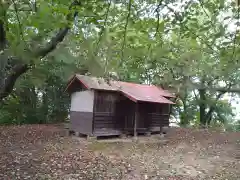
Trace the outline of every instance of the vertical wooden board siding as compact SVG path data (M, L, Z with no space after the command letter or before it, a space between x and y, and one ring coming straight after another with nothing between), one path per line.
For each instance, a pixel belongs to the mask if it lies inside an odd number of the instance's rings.
M135 111L135 103L127 98L121 95L120 97L119 106L119 118L122 123L122 127L124 132L127 133L129 132L132 133L134 128Z
M92 133L92 125L93 113L91 112L83 112L71 111L70 114L70 129L76 132L78 132L82 134L91 135Z
M136 103L135 106L135 112L134 125L134 137L138 136L137 135L137 130L139 122L137 121L141 120L139 118L139 112L138 103Z
M100 90L94 92L94 112L93 110L94 115L93 119L94 119L93 129L94 129L93 133L98 136L103 135L109 135L120 134L121 132L132 133L134 132L134 124L136 109L136 103L121 95L116 92L104 91L98 91ZM169 104L161 104L145 102L140 102L137 112L138 113L137 132L144 132L149 130L152 131L156 130L159 131L160 127L169 125Z
M93 111L92 124L92 133L93 135L94 131L95 117L96 105L96 98L97 94L95 90L93 92L94 99L93 97Z
M94 118L93 116L94 121L93 128L93 132L96 136L107 135L119 135L121 132L121 123L119 122L117 104L118 104L119 96L118 92L104 91L95 91L94 96Z
M145 127L147 129L145 130L156 131L160 131L160 127L167 126L169 126L169 104L165 104L149 103L141 103L140 107L140 111L141 115L140 114L141 120L140 128L141 127Z
M95 107L94 112L102 112L113 113L113 115L116 111L116 105L118 98L118 94L117 92L105 91L95 91L94 102L95 100Z
M71 111L86 112L93 112L94 95L95 94L91 91L87 90L85 91L75 92L71 94L71 109L70 109Z

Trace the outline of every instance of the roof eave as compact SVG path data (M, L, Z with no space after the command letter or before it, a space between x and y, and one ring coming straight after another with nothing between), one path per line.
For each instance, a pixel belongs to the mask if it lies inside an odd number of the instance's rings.
M86 85L78 76L75 75L71 78L70 78L69 82L65 90L63 91L66 92L73 82L77 79L86 89L90 90L91 88Z
M172 104L172 105L176 104L176 103L169 101L171 102L161 102L151 101L143 100L139 100L137 101L144 102L152 103L165 104Z
M67 86L64 91L65 92L66 92L75 79L76 77L76 75L75 75L69 79Z

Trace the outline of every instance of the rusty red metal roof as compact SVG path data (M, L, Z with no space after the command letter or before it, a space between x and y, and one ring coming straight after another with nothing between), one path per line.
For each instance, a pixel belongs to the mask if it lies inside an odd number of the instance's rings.
M136 100L137 101L142 101L160 103L173 104L175 104L166 98L164 97L174 97L171 93L158 87L154 85L150 85L138 84L126 82L118 82L120 86L121 86L120 91Z
M113 81L109 82L109 83L105 80L102 78L93 77L89 76L81 75L77 74L76 76L78 80L79 80L89 89L94 89L105 90L118 91L118 87L114 86Z
M102 78L99 78L82 75L76 74L70 81L69 86L74 78L76 78L88 89L95 89L102 90L117 91L121 92L127 97L136 102L138 101L153 102L158 103L175 104L166 98L176 97L168 91L164 90L161 88L154 85L149 85L132 83L128 82L116 81L112 81L108 82Z

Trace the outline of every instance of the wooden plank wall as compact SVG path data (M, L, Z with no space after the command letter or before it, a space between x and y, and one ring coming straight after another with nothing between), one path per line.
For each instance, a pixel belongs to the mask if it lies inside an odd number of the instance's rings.
M118 106L118 116L120 120L123 124L122 126L124 131L125 132L129 132L133 133L134 124L135 116L135 102L132 101L125 97L126 96L121 95L120 98L120 100Z
M123 133L131 133L133 132L135 113L135 103L127 98L116 92L104 91L95 91L94 113L93 124L94 133L96 136L109 135L119 135ZM166 104L161 104L145 102L139 102L139 118L137 124L137 131L142 133L149 131L155 132L156 131L160 131L160 127L169 126L169 117L170 105Z
M91 112L83 112L71 111L70 114L70 130L86 135L92 135L92 127L93 113Z
M149 130L153 132L158 131L160 131L160 127L167 126L169 126L169 116L170 106L169 104L165 104L147 103L141 103L140 113L141 115L141 120L140 118L141 124L140 124L143 128L143 125L146 129L146 131L150 131Z
M119 120L117 113L117 109L116 107L119 99L119 95L117 92L105 91L95 91L94 108L94 121L93 119L94 125L93 123L94 134L98 136L105 135L117 135L121 134L121 125L118 120Z

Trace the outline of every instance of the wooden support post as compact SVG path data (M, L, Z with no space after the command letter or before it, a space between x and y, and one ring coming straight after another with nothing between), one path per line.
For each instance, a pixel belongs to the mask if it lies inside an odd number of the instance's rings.
M163 128L161 122L160 123L160 138L163 138ZM161 119L160 118L160 120L161 120Z
M138 114L138 103L136 103L135 113L134 126L134 139L137 139L137 128Z
M70 135L70 131L69 124L64 123L65 136L69 136Z
M146 132L145 135L149 137L151 136L151 134L150 130Z
M161 124L160 125L160 138L164 138L163 128Z
M75 131L75 136L79 137L80 135L80 133Z
M87 140L90 141L96 141L97 139L97 137L96 136L88 135L87 136Z
M160 136L163 132L161 123L160 122Z
M65 130L65 135L68 136L72 135L71 134L70 130L68 129Z
M120 138L125 139L127 137L126 133L122 133L120 136Z

